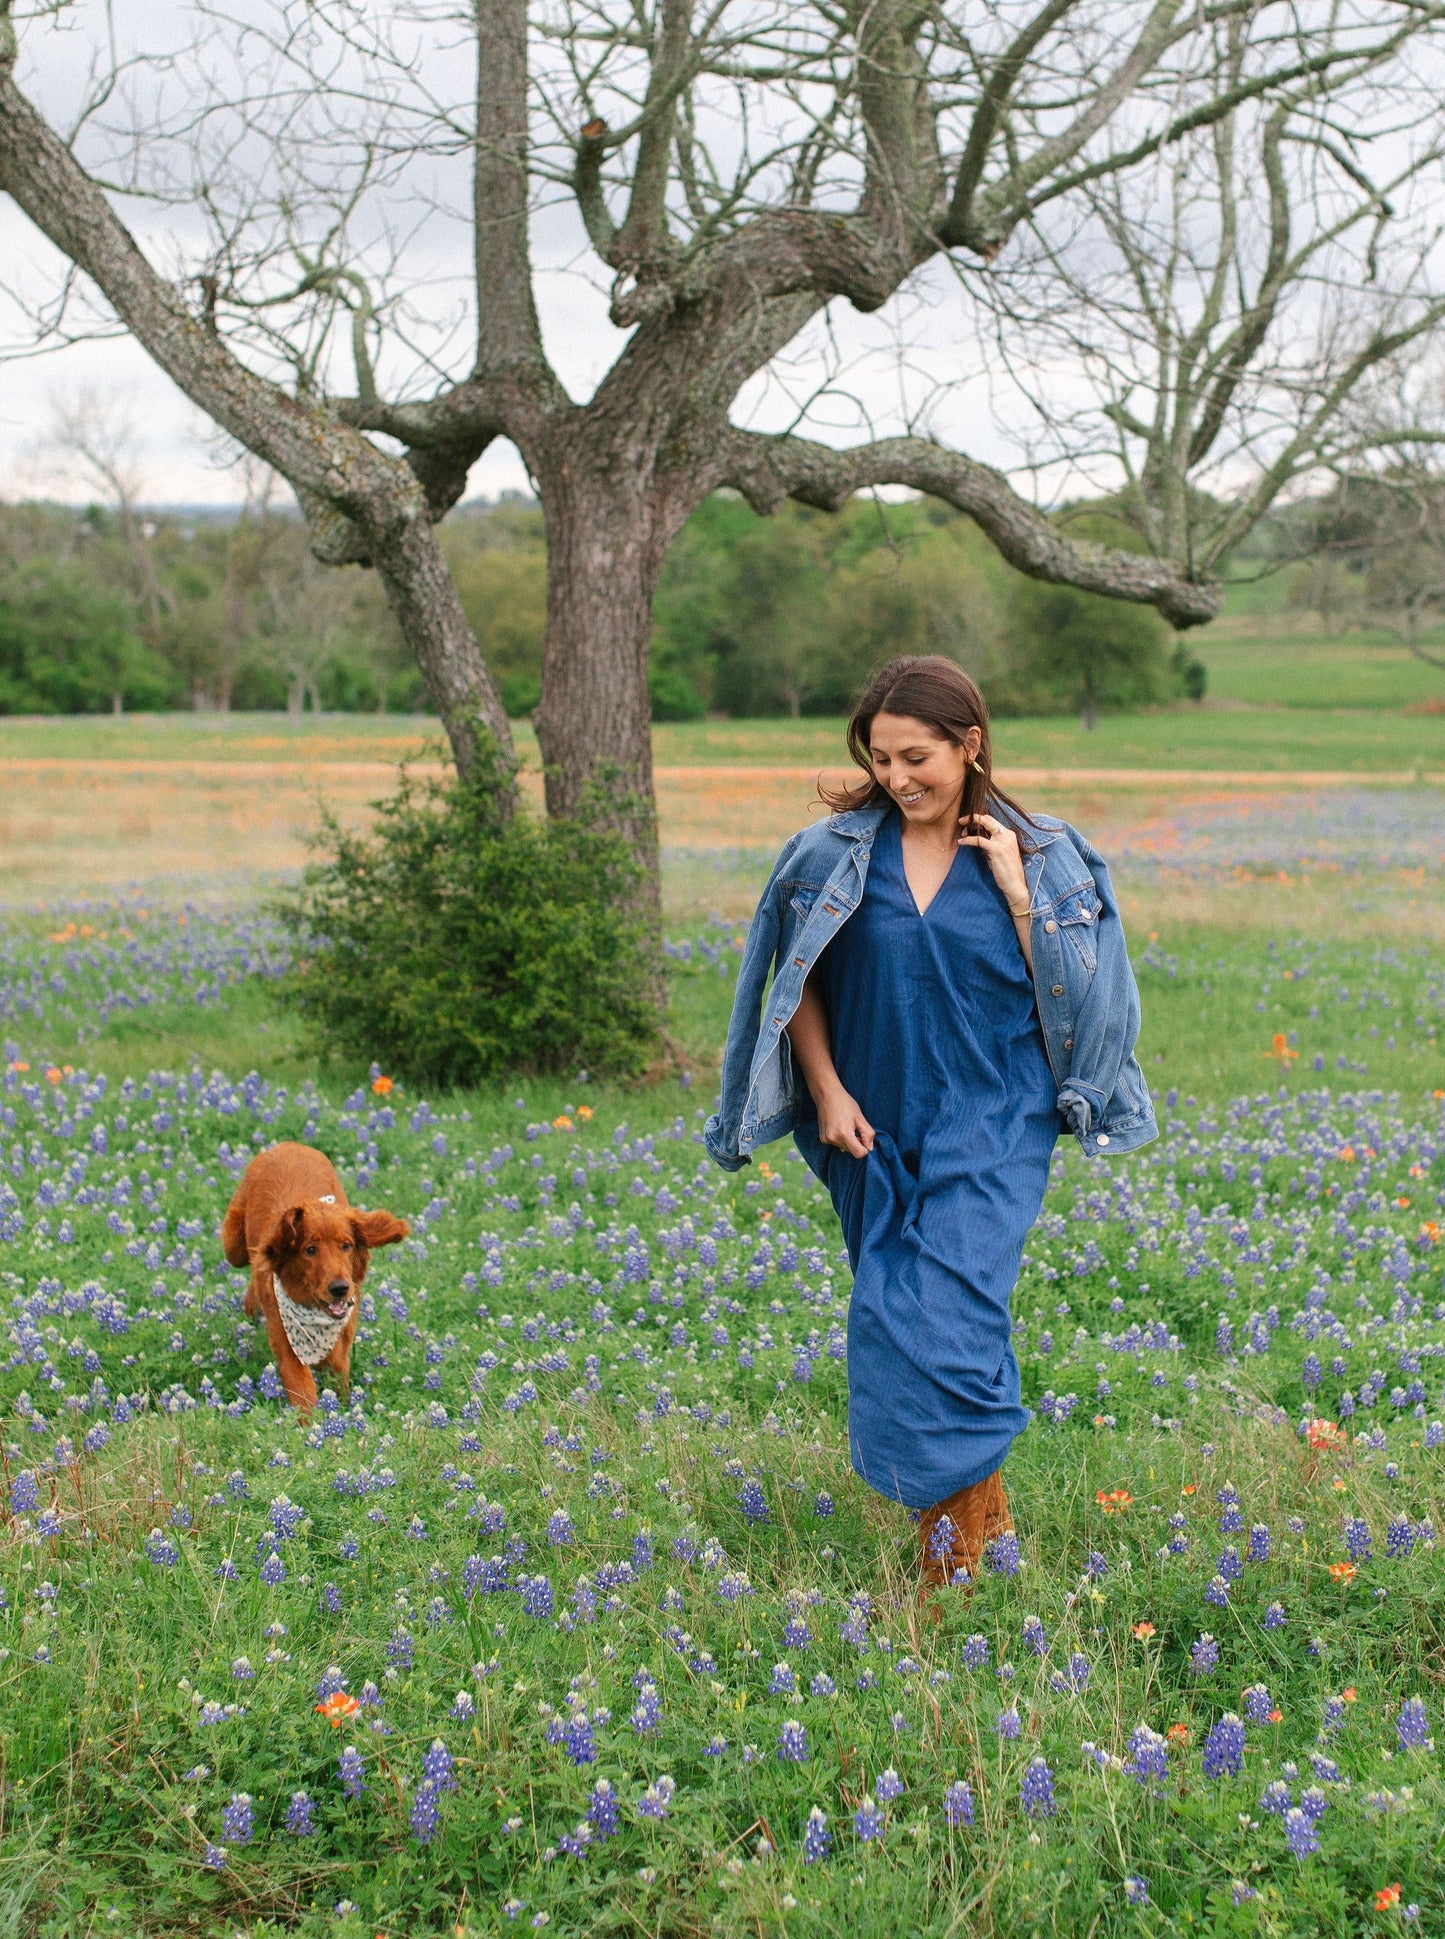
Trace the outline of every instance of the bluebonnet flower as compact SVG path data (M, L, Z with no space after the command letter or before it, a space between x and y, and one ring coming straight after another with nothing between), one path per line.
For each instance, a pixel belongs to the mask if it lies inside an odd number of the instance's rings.
M1205 1602L1217 1607L1229 1607L1229 1583L1223 1576L1216 1574L1206 1586L1203 1593Z
M984 1553L985 1564L991 1571L1009 1577L1016 1575L1022 1566L1021 1552L1016 1534L1012 1531L1008 1531L989 1542Z
M769 1686L769 1693L775 1695L781 1694L794 1695L797 1689L796 1678L790 1665L785 1662L779 1662L774 1666Z
M1291 1852L1299 1862L1319 1851L1320 1841L1315 1823L1299 1808L1291 1808L1283 1814L1284 1836Z
M545 1575L518 1577L518 1586L522 1595L522 1603L525 1614L535 1620L545 1620L553 1615L555 1607L555 1595L550 1578Z
M1016 1706L1012 1705L998 1714L996 1725L997 1734L1002 1738L1009 1740L1016 1740L1021 1732L1021 1718Z
M757 1480L751 1479L744 1483L738 1498L745 1519L750 1523L761 1523L769 1520L769 1508L763 1488Z
M1328 1807L1328 1799L1324 1791L1317 1786L1310 1786L1301 1793L1300 1808L1312 1821L1317 1822L1322 1818Z
M971 1825L975 1822L975 1805L971 1788L966 1780L956 1779L947 1786L944 1793L943 1808L946 1821L952 1826Z
M885 1829L885 1816L879 1805L870 1798L866 1798L854 1815L853 1821L856 1834L862 1841L869 1842L882 1839Z
M1322 1736L1327 1737L1336 1733L1344 1726L1346 1714L1346 1705L1342 1696L1327 1696L1324 1701L1321 1730Z
M1343 1527L1343 1539L1351 1561L1359 1565L1371 1559L1372 1552L1370 1531L1367 1523L1360 1517L1346 1517Z
M1261 1626L1268 1631L1284 1626L1287 1620L1283 1607L1277 1600L1268 1605L1261 1619Z
M565 1546L575 1543L575 1530L570 1516L565 1509L557 1509L549 1517L545 1532L547 1541L553 1546Z
M637 1808L640 1815L658 1820L667 1818L670 1814L670 1807L675 1791L675 1781L669 1776L664 1775L648 1786L638 1801Z
M17 1515L37 1512L41 1504L40 1492L36 1473L31 1470L21 1470L12 1477L10 1486L11 1512Z
M354 1746L346 1746L338 1757L338 1773L345 1795L351 1798L359 1797L366 1787L363 1774L365 1766L363 1754Z
M471 1721L475 1716L475 1704L470 1692L463 1690L457 1692L448 1714L454 1720L461 1722Z
M430 1843L439 1827L439 1814L436 1788L429 1780L423 1779L416 1786L409 1815L410 1830L415 1841L422 1844Z
M415 1641L414 1637L404 1629L397 1629L386 1644L386 1653L389 1663L401 1670L413 1668Z
M649 1534L645 1531L634 1535L631 1551L630 1564L635 1573L645 1572L653 1566L654 1558L652 1542Z
M599 1778L594 1785L590 1794L587 1810L587 1817L593 1828L595 1838L600 1841L608 1839L618 1831L620 1816L620 1805L612 1785L606 1778Z
M1271 1814L1282 1816L1292 1807L1293 1799L1289 1786L1284 1781L1276 1779L1267 1785L1260 1801L1260 1809Z
M1273 1705L1267 1686L1260 1682L1247 1687L1243 1693L1246 1719L1251 1723L1262 1724L1269 1721Z
M828 1831L825 1814L819 1807L813 1806L810 1810L803 1834L802 1851L804 1862L810 1864L820 1862L828 1857L831 1847L831 1835Z
M292 1835L302 1837L315 1835L318 1829L314 1822L312 1801L304 1789L291 1793L284 1821L286 1831Z
M250 1795L243 1792L235 1792L231 1797L222 1814L222 1836L229 1845L247 1845L252 1842L254 1834L253 1800Z
M783 1630L783 1640L786 1646L791 1649L805 1650L811 1647L814 1638L806 1623L799 1617L793 1616Z
M1149 1889L1148 1880L1137 1874L1126 1875L1124 1883L1126 1898L1131 1905L1141 1906L1149 1904Z
M825 1491L820 1491L815 1500L813 1512L816 1518L828 1518L834 1514L835 1508L832 1496Z
M1248 1562L1263 1562L1269 1559L1271 1541L1270 1530L1266 1524L1256 1524L1251 1527L1245 1558Z
M277 1586L288 1577L286 1568L278 1552L272 1550L262 1562L259 1571L261 1581L271 1587Z
M1394 1560L1409 1555L1415 1543L1416 1533L1408 1517L1403 1516L1389 1521L1386 1532L1386 1554Z
M323 1703L332 1696L344 1692L346 1687L346 1679L338 1665L332 1664L327 1666L314 1688L317 1701ZM236 1667L233 1663L232 1674L237 1674ZM236 1661L244 1662L244 1658Z
M645 1680L639 1687L638 1700L628 1719L632 1729L639 1734L647 1734L660 1728L662 1717L660 1698L655 1684Z
M561 1728L560 1739L570 1762L577 1767L596 1761L597 1754L593 1726L585 1710L580 1710L568 1718ZM634 1728L640 1727L634 1721Z
M708 1756L719 1757L726 1753L728 1746L727 1740L720 1735L714 1735L704 1747L704 1754Z
M456 1782L453 1772L453 1758L444 1740L438 1738L433 1740L425 1755L423 1763L423 1778L439 1792L456 1789Z
M1242 1770L1245 1741L1244 1725L1235 1713L1227 1713L1212 1725L1205 1738L1202 1756L1204 1776L1209 1779L1217 1780L1225 1776L1239 1776Z
M1049 1645L1048 1634L1040 1619L1035 1615L1027 1615L1024 1619L1022 1629L1023 1640L1028 1648L1037 1655L1042 1656L1047 1652ZM987 1654L987 1646L985 1645L985 1661Z
M206 1868L219 1871L225 1868L227 1861L227 1854L225 1848L207 1841L204 1848L202 1863Z
M1088 1555L1086 1566L1086 1575L1092 1579L1102 1578L1107 1574L1109 1565L1107 1559L1101 1551L1091 1550Z
M149 1562L156 1566L168 1568L176 1566L180 1558L179 1550L171 1538L158 1528L153 1528L145 1539L144 1551Z
M1397 1738L1399 1747L1402 1751L1427 1747L1429 1742L1429 1728L1428 1715L1424 1701L1419 1696L1411 1696L1402 1703L1397 1719Z
M1128 1743L1129 1757L1123 1768L1142 1786L1152 1780L1161 1781L1167 1778L1167 1744L1165 1738L1145 1723L1139 1723L1132 1732Z
M879 1802L888 1803L903 1793L906 1787L898 1773L891 1766L878 1775L874 1787L874 1793Z
M780 1729L776 1754L778 1761L799 1762L809 1761L810 1756L805 1727L798 1719L787 1719Z
M831 1676L824 1672L818 1672L813 1678L810 1685L810 1694L816 1697L833 1697L836 1693L836 1686Z
M1032 1817L1053 1816L1056 1809L1052 1773L1046 1761L1039 1755L1030 1760L1023 1774L1020 1793L1023 1809Z
M1205 1632L1197 1638L1191 1649L1191 1668L1196 1676L1211 1675L1218 1665L1219 1655L1218 1644L1210 1633Z

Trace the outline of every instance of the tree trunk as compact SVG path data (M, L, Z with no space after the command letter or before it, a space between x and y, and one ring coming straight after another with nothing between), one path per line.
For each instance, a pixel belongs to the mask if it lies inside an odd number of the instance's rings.
M112 714L118 717L124 714L124 707L123 694L118 690L113 693L112 700Z
M664 552L675 528L636 493L619 491L616 477L604 483L587 467L584 476L573 473L564 461L559 478L541 481L548 542L548 602L541 703L533 716L545 766L546 805L549 815L574 815L590 783L599 786L613 803L608 819L625 835L644 872L646 901L653 911L659 908L658 847L653 796L650 703L647 674L654 594Z
M472 769L478 754L478 728L489 734L508 770L515 765L515 750L509 723L498 688L478 648L433 527L423 520L410 520L387 543L376 547L372 559L401 632L421 671L427 694L445 726L459 774Z

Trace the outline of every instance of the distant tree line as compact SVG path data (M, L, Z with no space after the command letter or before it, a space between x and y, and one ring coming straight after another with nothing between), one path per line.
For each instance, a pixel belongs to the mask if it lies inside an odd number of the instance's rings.
M654 718L841 714L873 666L901 652L942 652L975 673L999 714L1080 714L1085 718L1204 693L1204 670L1153 609L1027 578L1011 569L970 520L933 498L896 503L857 498L838 516L790 503L770 518L757 517L738 495L711 496L688 522L664 565L656 605L649 680ZM410 710L423 704L420 678L372 574L317 566L295 514L257 487L234 516L146 514L126 503L82 512L35 503L0 508L0 713L91 712L134 709ZM528 714L540 699L548 556L541 508L517 496L457 508L440 533L467 617L513 717ZM1110 508L1080 507L1060 516L1071 537L1128 547L1128 524Z

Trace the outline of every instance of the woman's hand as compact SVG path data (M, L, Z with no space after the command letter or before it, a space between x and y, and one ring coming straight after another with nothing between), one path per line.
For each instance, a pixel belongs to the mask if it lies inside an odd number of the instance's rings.
M866 1157L873 1147L875 1136L873 1129L853 1098L839 1086L836 1091L830 1091L817 1105L818 1133L822 1143L841 1149L856 1158Z
M1025 874L1017 832L990 815L977 814L964 826L970 830L960 836L958 845L975 847L983 851L994 879L1005 898L1011 915L1017 920L1028 917L1031 897Z

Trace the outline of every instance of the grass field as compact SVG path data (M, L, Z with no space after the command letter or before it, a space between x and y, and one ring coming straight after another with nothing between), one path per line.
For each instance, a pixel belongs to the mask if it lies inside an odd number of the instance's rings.
M1063 1143L1014 1300L1015 1346L1034 1419L1007 1464L1018 1537L934 1625L919 1618L908 1519L852 1477L846 1445L847 1271L827 1194L784 1143L729 1177L700 1151L746 918L778 837L807 818L808 768L837 761L838 723L709 723L657 730L671 984L670 1055L638 1086L531 1079L426 1099L357 1065L317 1068L273 992L292 940L255 902L267 874L296 866L319 791L358 821L425 722L239 720L0 723L1 899L0 1002L0 1840L0 1939L93 1939L98 1933L468 1939L523 1930L629 1935L1354 1935L1444 1929L1445 1600L1435 1539L1444 1513L1445 789L1218 785L1267 750L1280 770L1445 767L1441 717L1405 715L1407 666L1288 659L1259 707L1242 705L1265 660L1219 643L1221 706L1104 724L1002 723L1000 759L1094 772L1028 796L1079 821L1109 853L1133 945L1161 1141L1104 1165ZM214 1233L249 1151L291 1135L329 1150L355 1198L407 1214L413 1238L372 1261L353 1401L299 1424L283 1405ZM1296 672L1339 711L1282 703ZM1124 788L1097 774L1112 762L1159 772Z

